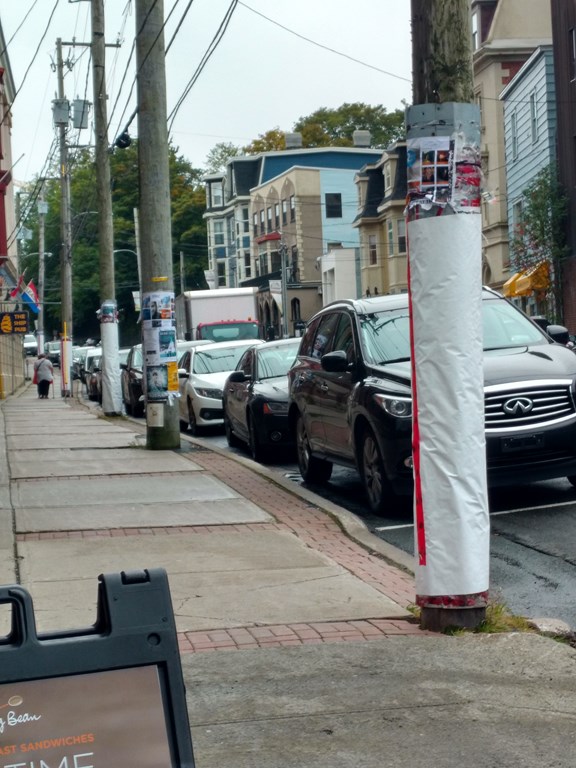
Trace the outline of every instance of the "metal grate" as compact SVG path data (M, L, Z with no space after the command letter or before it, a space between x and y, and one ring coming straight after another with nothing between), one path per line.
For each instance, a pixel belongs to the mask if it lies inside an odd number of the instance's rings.
M541 427L576 419L576 410L571 379L517 382L485 387L485 423L486 431L510 431Z

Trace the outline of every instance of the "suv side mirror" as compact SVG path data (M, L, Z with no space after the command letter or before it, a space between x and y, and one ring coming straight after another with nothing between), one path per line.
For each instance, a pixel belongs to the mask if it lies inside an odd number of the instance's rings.
M337 350L326 354L321 357L321 365L324 370L328 372L333 372L337 373L342 372L346 372L349 368L349 363L345 352L341 350Z
M250 379L246 375L244 371L238 370L233 372L229 375L228 379L230 383L242 383Z
M546 328L546 333L557 343L564 345L568 344L570 340L568 329L566 327L559 325L548 325Z

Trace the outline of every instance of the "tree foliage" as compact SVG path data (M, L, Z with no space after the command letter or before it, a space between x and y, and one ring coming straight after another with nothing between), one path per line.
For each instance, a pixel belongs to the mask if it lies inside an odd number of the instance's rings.
M562 265L569 252L567 245L565 228L568 211L568 199L558 180L556 167L552 165L540 171L524 192L521 221L516 224L514 234L509 243L512 264L517 271L526 270L543 262L548 264L552 278L548 299L549 312L557 318L561 318L562 296Z
M261 134L248 145L243 148L243 152L250 155L264 152L284 150L286 148L285 133L278 126L262 134Z
M390 113L383 105L372 106L362 103L346 103L336 109L321 108L309 115L299 118L294 125L294 130L302 133L304 147L337 146L353 146L353 134L355 130L368 130L371 135L371 147L385 148L396 141L403 139L405 134L403 109L397 109Z
M204 168L205 173L212 174L223 173L229 160L241 153L241 148L229 142L219 142L211 149L205 159Z
M100 306L99 283L99 259L97 225L96 174L93 151L83 150L76 153L70 166L71 189L73 312L75 341L100 337L100 329L96 313ZM139 206L138 142L134 141L127 149L114 149L110 157L115 261L115 282L120 321L120 344L126 347L140 340L140 331L132 293L139 289L134 210ZM204 219L205 197L201 171L192 167L171 144L169 151L173 256L176 293L180 291L180 252L184 253L184 279L186 288L205 287L204 270L207 266L207 239ZM45 250L53 255L45 260L45 330L47 339L61 332L60 277L60 221L61 197L59 180L46 181L45 194L49 206L45 222ZM38 222L36 213L31 215L27 223L34 233L27 250L31 253L38 252ZM38 279L38 259L36 255L23 258L27 268L27 279Z

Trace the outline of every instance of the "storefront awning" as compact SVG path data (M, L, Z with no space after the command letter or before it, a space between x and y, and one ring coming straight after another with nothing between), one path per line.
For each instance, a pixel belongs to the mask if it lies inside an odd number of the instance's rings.
M542 262L524 271L515 283L514 290L516 296L527 296L534 292L539 292L548 290L550 286L550 277L549 266L547 262Z
M514 273L504 284L502 288L503 295L509 298L523 296L528 296L535 292L547 291L550 286L550 279L549 266L547 262L540 262L539 264L522 271Z
M515 292L515 286L517 281L523 274L523 272L516 272L505 282L502 288L502 292L504 296L510 298L516 295Z

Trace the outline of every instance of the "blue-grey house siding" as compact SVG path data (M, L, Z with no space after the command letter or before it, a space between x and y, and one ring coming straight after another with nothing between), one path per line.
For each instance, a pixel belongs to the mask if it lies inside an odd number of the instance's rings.
M556 160L556 107L553 53L552 46L543 46L537 49L501 94L504 108L507 190L507 207L509 227L509 237L513 237L518 217L518 208L523 198L524 193L540 171L548 167ZM534 116L537 122L534 131Z

